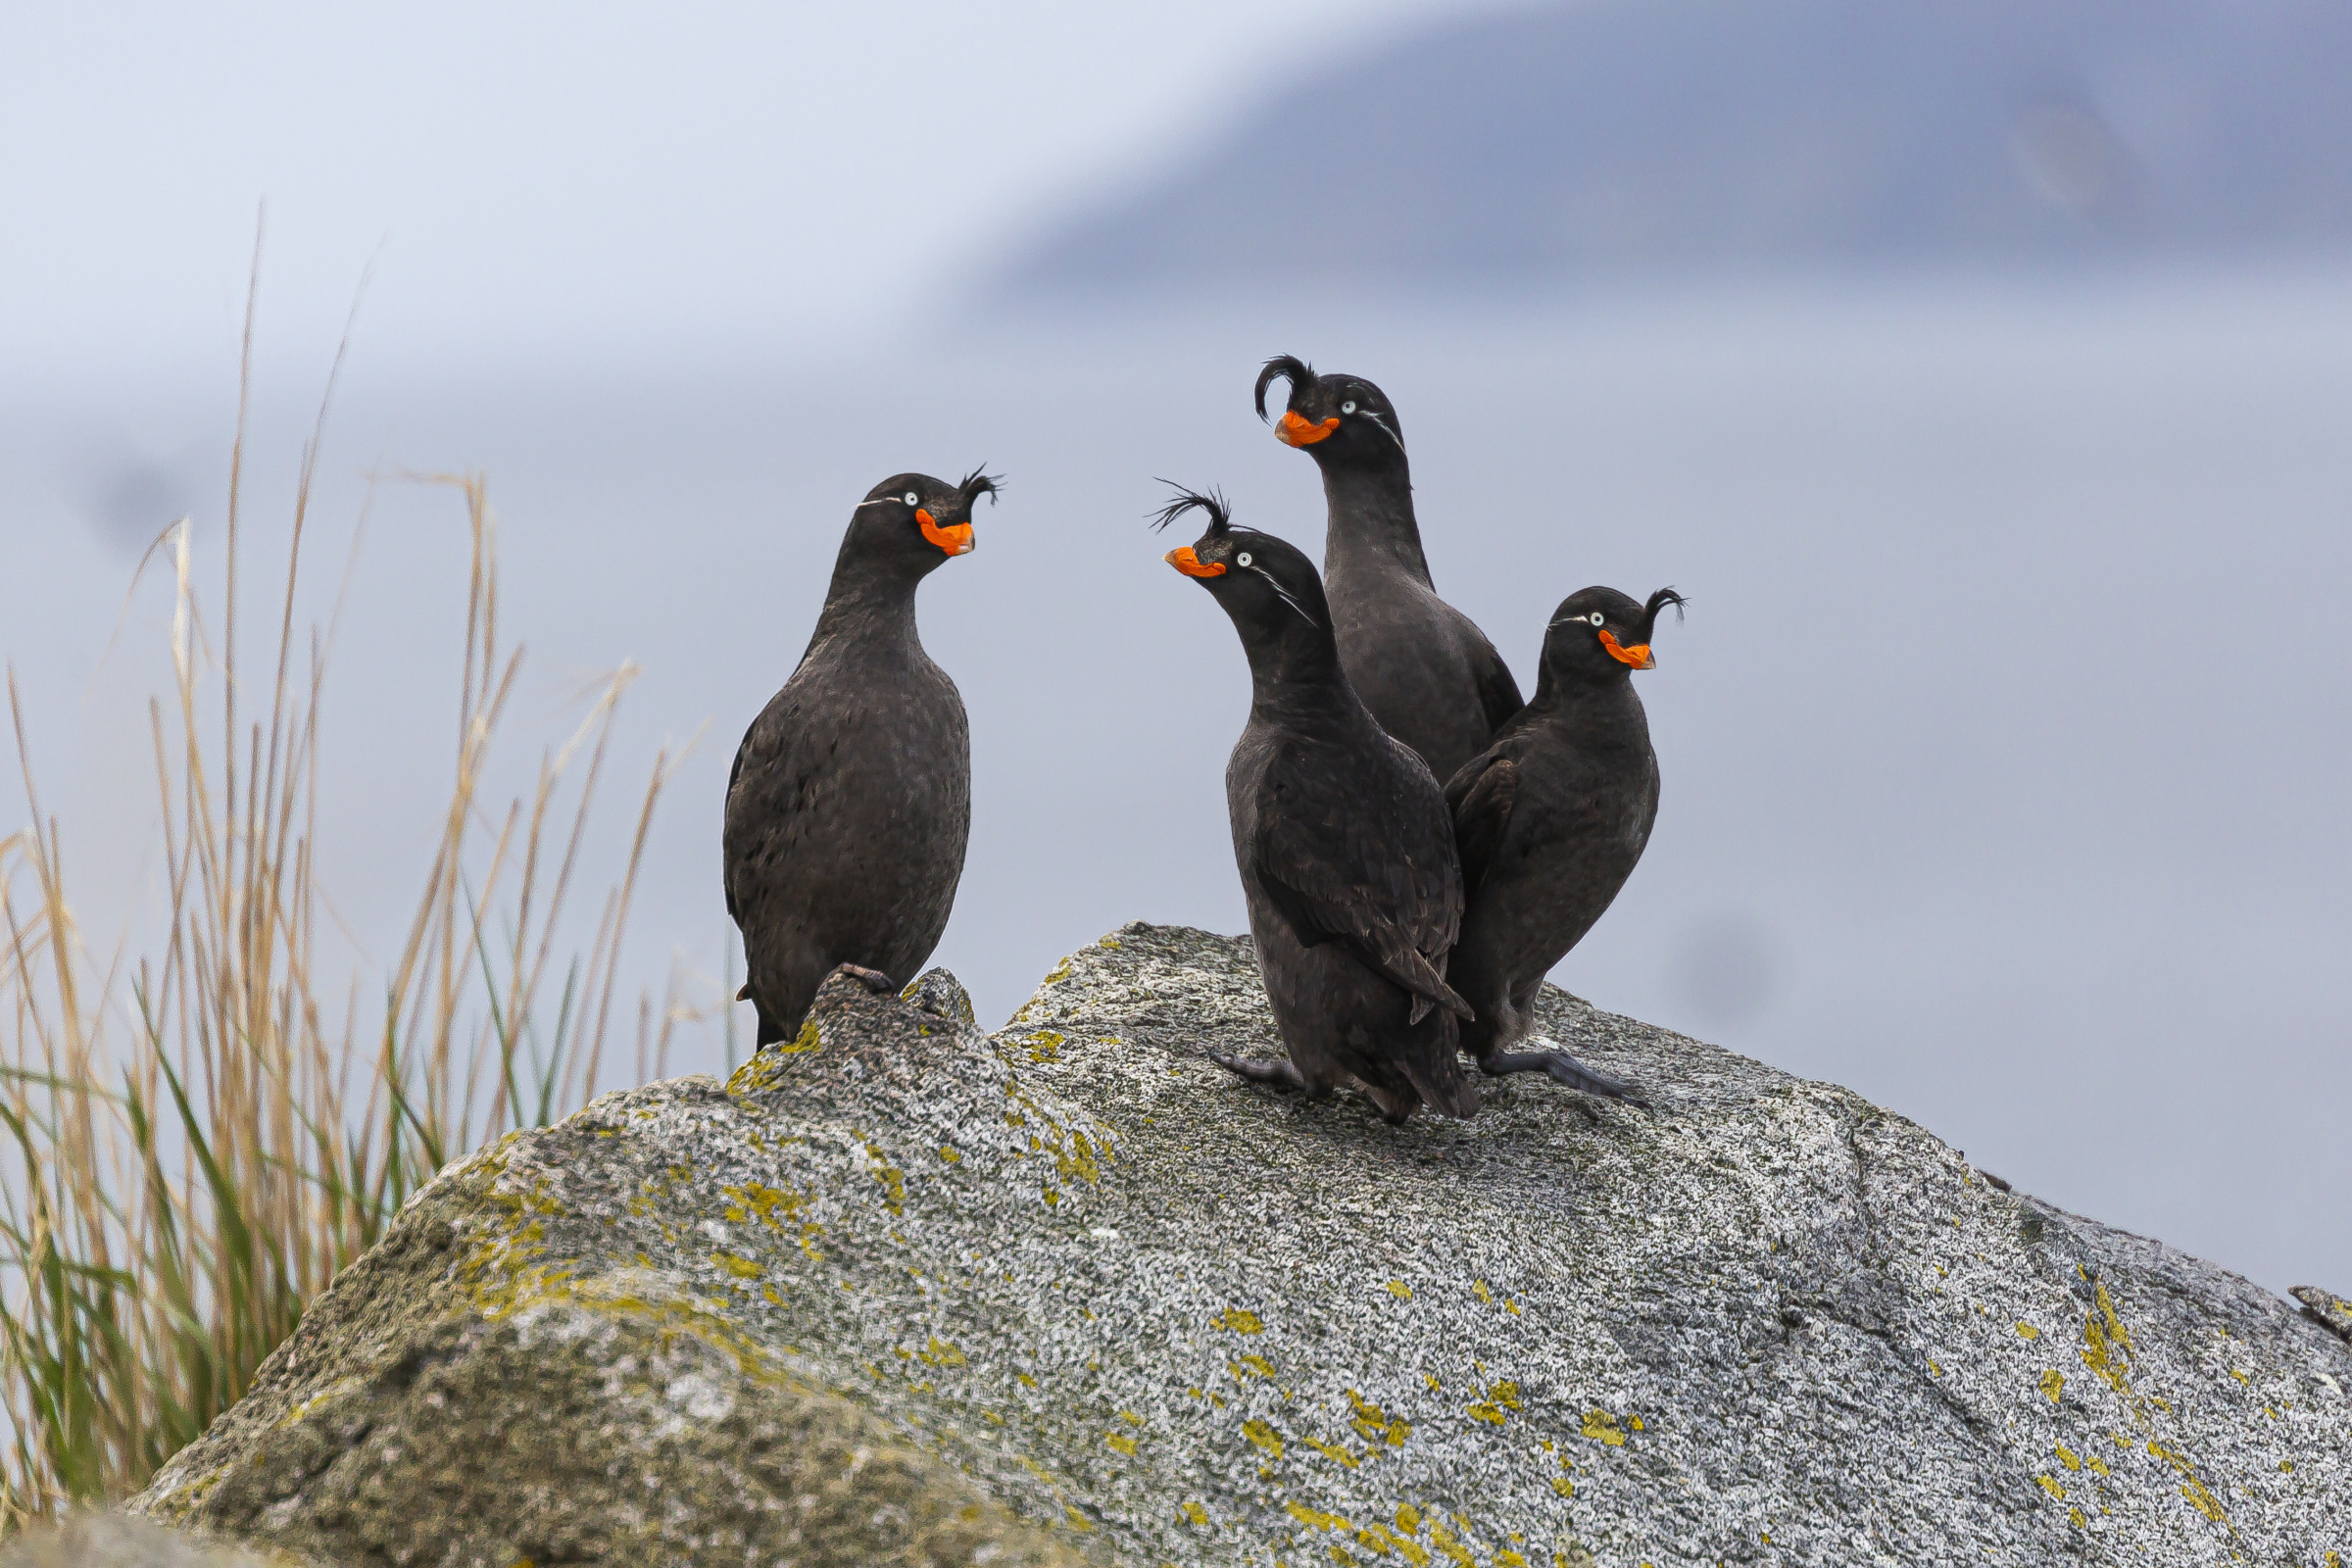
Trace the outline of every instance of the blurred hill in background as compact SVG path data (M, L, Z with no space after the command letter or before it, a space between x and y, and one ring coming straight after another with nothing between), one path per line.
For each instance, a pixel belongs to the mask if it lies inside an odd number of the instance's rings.
M2297 259L2352 253L2352 8L2334 0L1593 0L1446 24L1282 91L1221 140L1158 179L1140 180L1050 232L996 279L1010 300L1247 287L1314 291L1340 285L1415 290L1570 286L1676 273Z

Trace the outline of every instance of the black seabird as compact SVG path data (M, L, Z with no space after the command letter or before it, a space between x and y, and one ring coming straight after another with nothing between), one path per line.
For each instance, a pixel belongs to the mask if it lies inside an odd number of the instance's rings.
M1446 786L1466 884L1466 911L1449 977L1477 1013L1462 1029L1463 1045L1489 1075L1544 1070L1559 1082L1607 1097L1635 1099L1628 1085L1586 1067L1543 1038L1540 1051L1514 1052L1532 1028L1534 1002L1545 975L1588 932L1621 889L1642 854L1657 812L1659 774L1642 706L1629 676L1655 665L1648 642L1662 608L1685 601L1668 588L1640 603L1612 589L1592 586L1565 599L1547 628L1536 697Z
M1254 1061L1218 1054L1213 1059L1243 1077L1322 1098L1350 1077L1362 1084L1390 1121L1402 1121L1422 1101L1457 1118L1476 1113L1476 1093L1458 1061L1457 1026L1471 1011L1446 980L1446 964L1461 919L1460 881L1443 793L1422 759L1388 735L1360 701L1342 666L1321 583L1305 555L1274 536L1233 526L1221 499L1184 491L1157 516L1160 527L1195 508L1207 514L1209 527L1196 544L1169 552L1167 562L1204 587L1233 620L1250 666L1253 704L1226 772L1230 821L1257 959L1288 1060Z
M971 512L978 495L996 493L999 481L976 470L958 483L904 472L875 487L854 511L814 633L795 672L752 723L735 758L727 790L723 841L726 904L743 936L748 979L742 994L757 1004L760 1045L796 1033L821 980L838 966L849 966L877 991L905 985L931 955L948 920L962 868L969 825L970 755L966 713L956 686L924 652L917 633L914 599L919 581L947 561L974 549Z
M1329 506L1323 573L1341 659L1361 699L1388 732L1419 753L1441 782L1479 752L1523 704L1518 686L1500 655L1474 622L1438 597L1433 587L1415 517L1407 458L1396 412L1378 387L1358 376L1317 373L1295 356L1267 360L1253 389L1256 411L1266 418L1266 391L1276 376L1288 379L1291 395L1275 430L1279 439L1316 459Z

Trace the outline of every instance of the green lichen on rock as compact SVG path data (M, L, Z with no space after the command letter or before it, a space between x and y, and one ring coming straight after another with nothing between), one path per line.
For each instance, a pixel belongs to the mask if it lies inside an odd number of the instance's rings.
M1139 924L1068 957L998 1036L979 1031L961 988L936 970L894 1000L829 981L799 1039L766 1049L727 1085L694 1078L606 1097L559 1127L514 1138L443 1174L315 1307L244 1401L171 1464L137 1505L155 1516L341 1563L1032 1563L1671 1568L1706 1563L2318 1562L2352 1530L2352 1348L2241 1279L1987 1184L1933 1136L1851 1096L1546 992L1546 1031L1651 1094L1657 1112L1579 1099L1541 1079L1488 1084L1478 1119L1389 1127L1354 1096L1312 1106L1238 1084L1204 1054L1277 1050L1246 942Z

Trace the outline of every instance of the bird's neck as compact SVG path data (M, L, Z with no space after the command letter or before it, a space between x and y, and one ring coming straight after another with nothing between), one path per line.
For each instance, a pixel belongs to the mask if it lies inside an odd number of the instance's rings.
M1536 692L1526 707L1530 717L1539 719L1557 714L1574 714L1586 725L1629 717L1641 721L1643 711L1629 673L1609 672L1593 674L1580 672L1562 673L1546 664L1540 668Z
M1295 628L1244 641L1251 675L1253 711L1268 713L1294 713L1340 701L1342 692L1352 701L1330 630L1308 626L1302 621Z
M811 650L831 640L857 640L919 646L915 615L915 594L924 572L896 561L879 561L856 554L846 544L834 570L827 597L809 645Z
M1431 581L1414 512L1408 466L1400 456L1395 465L1376 467L1327 466L1322 470L1328 510L1325 570L1327 575L1362 565L1401 569L1427 587Z

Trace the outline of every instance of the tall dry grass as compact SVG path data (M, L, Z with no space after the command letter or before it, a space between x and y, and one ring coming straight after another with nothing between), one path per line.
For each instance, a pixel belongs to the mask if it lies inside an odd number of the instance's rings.
M199 591L185 519L158 542L174 579L170 693L147 715L160 807L165 908L142 955L102 960L76 924L66 836L39 797L13 666L9 692L29 826L0 842L0 1535L76 1502L125 1496L239 1396L318 1293L381 1235L405 1199L446 1162L514 1128L545 1123L576 1107L596 1086L612 1030L620 945L653 809L673 763L664 752L638 801L634 839L583 954L559 957L565 907L580 897L587 831L629 665L603 682L569 739L542 758L533 788L505 804L485 798L493 741L515 689L522 652L500 643L494 520L478 478L445 479L471 530L466 633L449 801L403 944L385 971L362 979L321 952L317 828L326 633L296 634L317 439L307 447L260 686L239 665L239 484L246 451L241 405L226 524L226 572L212 596ZM662 1007L635 1007L639 1073L662 1056L681 1010L674 983Z

